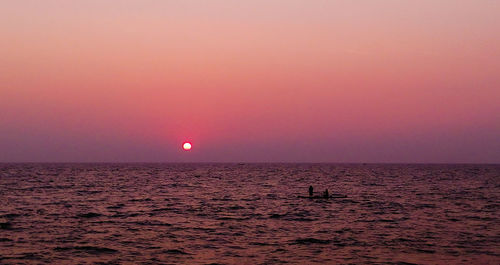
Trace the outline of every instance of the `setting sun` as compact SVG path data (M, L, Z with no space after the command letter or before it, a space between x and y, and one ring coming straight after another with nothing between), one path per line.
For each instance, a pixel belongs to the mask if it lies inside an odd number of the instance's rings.
M187 151L191 150L192 146L193 145L189 142L184 142L182 146L183 149Z

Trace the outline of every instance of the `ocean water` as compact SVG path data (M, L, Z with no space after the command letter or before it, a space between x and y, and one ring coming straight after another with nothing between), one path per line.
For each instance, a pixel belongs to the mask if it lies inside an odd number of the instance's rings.
M275 264L284 263L305 264L500 264L500 165L397 165L287 164L0 164L0 264ZM346 195L346 198L319 199L299 198L306 195L310 184L318 194L327 188L334 194Z

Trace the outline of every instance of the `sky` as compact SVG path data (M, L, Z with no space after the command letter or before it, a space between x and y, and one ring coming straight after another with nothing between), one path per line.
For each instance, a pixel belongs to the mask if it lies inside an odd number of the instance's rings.
M410 1L388 0L224 0L198 1L124 0L120 1L98 0L0 0L0 162L335 162L432 163L500 163L500 0L432 0ZM194 147L189 151L182 151L183 141L190 141Z

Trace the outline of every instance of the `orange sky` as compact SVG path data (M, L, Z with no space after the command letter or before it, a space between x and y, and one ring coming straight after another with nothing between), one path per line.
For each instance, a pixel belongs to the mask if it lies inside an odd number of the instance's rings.
M500 1L445 0L419 1L328 1L324 0L208 1L40 1L8 0L0 3L0 161L182 161L186 162L207 161L404 162L500 162ZM183 140L193 141L193 151L180 151Z

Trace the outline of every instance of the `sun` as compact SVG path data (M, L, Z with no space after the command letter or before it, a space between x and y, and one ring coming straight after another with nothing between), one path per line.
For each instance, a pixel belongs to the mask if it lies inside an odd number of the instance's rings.
M191 150L192 146L193 145L189 142L184 142L182 146L182 148L186 151L187 151Z

